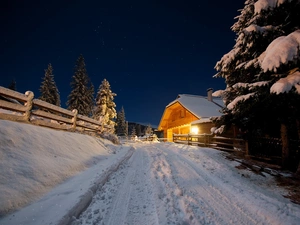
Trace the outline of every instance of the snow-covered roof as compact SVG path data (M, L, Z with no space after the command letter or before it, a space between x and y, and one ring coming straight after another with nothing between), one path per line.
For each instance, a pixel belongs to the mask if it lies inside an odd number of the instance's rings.
M225 106L224 105L223 100L220 98L212 97L213 101L209 101L206 97L202 96L183 94L179 94L181 95L178 95L177 99L170 103L166 108L172 105L177 102L178 102L193 114L199 118L217 116L221 116L220 109Z
M201 118L200 120L196 120L191 122L191 125L195 124L199 124L212 122L210 118L211 117L207 118Z

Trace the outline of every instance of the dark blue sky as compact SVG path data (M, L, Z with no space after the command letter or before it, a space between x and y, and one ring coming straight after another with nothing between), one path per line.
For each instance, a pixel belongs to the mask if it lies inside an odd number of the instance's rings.
M1 30L0 41L0 63L1 73L0 86L8 86L13 78L17 81L17 91L24 92L31 89L38 98L40 85L48 62L52 64L56 83L60 92L62 107L66 107L65 103L70 92L70 84L76 60L80 54L84 56L89 77L97 90L104 77L110 82L112 90L117 94L115 101L117 105L117 110L124 106L126 117L128 121L147 123L158 125L164 109L167 104L175 99L178 94L187 94L206 95L206 89L211 87L215 90L226 88L223 79L211 78L216 72L213 67L219 59L233 47L235 35L230 29L235 21L234 17L239 14L237 10L243 8L244 0L228 1L221 0L209 1L190 0L182 1L173 0L147 1L100 1L78 0L42 1L4 0L1 6L0 19Z

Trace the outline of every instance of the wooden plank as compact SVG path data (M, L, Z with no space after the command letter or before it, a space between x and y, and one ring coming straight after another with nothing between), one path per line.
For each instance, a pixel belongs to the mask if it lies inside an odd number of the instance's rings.
M231 146L233 147L234 144L232 143L218 142L212 142L212 144L218 144L222 145Z
M2 87L1 85L0 88L0 95L1 95L14 99L24 102L27 102L28 101L28 97L24 94L11 90L7 88Z
M39 99L34 99L33 102L34 105L45 109L51 110L51 111L59 113L72 117L74 116L74 113L68 110L61 108L57 106L43 101Z
M46 127L53 128L61 130L69 130L70 128L70 126L58 124L49 122L50 121L40 120L32 120L31 122L32 124Z
M67 118L57 115L47 112L40 110L34 110L33 112L32 110L32 115L38 116L49 119L56 120L60 122L64 122L70 124L72 124L72 119Z
M234 152L235 150L234 149L230 149L221 147L214 147L212 148L217 149L223 151L230 152Z
M77 120L81 120L86 122L90 122L89 123L101 126L102 124L100 122L85 116L78 114L77 116Z
M93 127L93 126L89 124L83 123L77 121L76 123L76 127L79 127L91 129L96 131L100 131L100 128L98 127Z
M26 111L26 107L20 104L21 105L14 103L2 100L0 100L0 108L1 108L14 111L20 112L24 112Z
M23 122L26 121L25 117L22 115L16 115L12 114L0 113L0 119L14 121L19 121Z
M218 140L223 140L238 141L245 141L242 139L234 138L230 138L217 136L216 137L212 137L212 139L218 139L216 140L220 139Z

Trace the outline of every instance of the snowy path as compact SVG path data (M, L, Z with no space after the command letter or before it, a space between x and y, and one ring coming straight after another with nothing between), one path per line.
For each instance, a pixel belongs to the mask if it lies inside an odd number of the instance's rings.
M281 196L280 190L273 186L273 177L263 177L246 170L242 172L235 168L237 163L226 160L219 151L208 149L200 149L195 147L165 143L159 144L136 144L136 150L130 160L122 165L119 170L114 173L103 187L98 190L87 210L72 225L87 224L103 224L107 225L124 224L231 224L297 224L300 218L300 207L290 202Z

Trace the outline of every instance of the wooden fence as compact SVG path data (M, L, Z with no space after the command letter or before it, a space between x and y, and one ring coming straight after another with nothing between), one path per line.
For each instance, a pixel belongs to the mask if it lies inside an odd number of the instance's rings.
M12 120L13 121L27 122L32 124L44 126L62 130L68 130L73 131L77 130L81 131L102 132L102 125L100 122L79 114L76 109L72 111L67 110L38 99L34 99L34 95L32 91L28 91L24 94L5 88L0 86L0 108L5 109L0 111L0 119Z
M231 138L216 136L209 134L173 134L173 142L177 143L181 143L191 145L195 145L205 147L209 147L217 149L224 151L232 152L235 151L243 151L247 156L248 154L248 145L247 141L243 140L244 139Z

